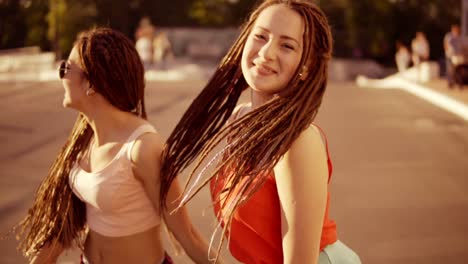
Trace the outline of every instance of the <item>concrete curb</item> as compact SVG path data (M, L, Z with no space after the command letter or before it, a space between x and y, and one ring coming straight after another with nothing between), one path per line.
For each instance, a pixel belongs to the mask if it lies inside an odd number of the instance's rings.
M468 105L458 101L444 94L435 91L421 84L410 81L403 78L398 75L392 75L383 79L370 79L364 76L357 76L356 83L358 87L368 88L389 89L402 89L440 108L456 115L466 121L468 121Z
M170 64L166 70L156 69L150 69L145 72L145 79L148 81L176 81L199 80L204 80L211 76L215 69L215 66L201 66L195 63L177 62L176 63ZM6 82L29 81L47 82L52 81L59 81L57 70L53 68L49 68L47 69L42 69L38 71L20 71L0 72L0 81Z

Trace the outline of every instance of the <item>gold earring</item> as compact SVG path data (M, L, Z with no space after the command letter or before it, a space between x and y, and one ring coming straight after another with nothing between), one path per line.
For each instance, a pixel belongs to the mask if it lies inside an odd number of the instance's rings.
M301 72L300 71L299 76L300 80L304 81L305 80L307 76L308 70L306 66L303 66Z

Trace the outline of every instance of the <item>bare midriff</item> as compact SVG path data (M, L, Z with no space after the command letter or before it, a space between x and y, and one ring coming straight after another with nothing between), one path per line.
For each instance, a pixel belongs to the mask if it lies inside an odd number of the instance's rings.
M94 231L89 230L85 243L84 254L90 263L95 264L125 264L132 263L151 264L160 263L163 261L165 252L162 244L159 225L143 232L127 236L117 237L112 237L104 236Z

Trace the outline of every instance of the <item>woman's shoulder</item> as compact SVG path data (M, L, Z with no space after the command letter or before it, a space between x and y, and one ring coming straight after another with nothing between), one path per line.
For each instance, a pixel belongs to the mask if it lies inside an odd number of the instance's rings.
M309 167L314 164L317 163L321 164L322 162L326 163L327 157L327 149L322 137L321 129L314 125L311 125L301 132L298 137L294 140L289 148L283 156L275 167L275 169L280 168L298 168Z
M158 133L157 129L147 120L139 121L132 125L133 130L137 133L135 136L131 152L132 152L132 160L136 160L140 158L144 158L145 156L149 156L153 158L156 156L159 156L164 146L165 141L162 136Z
M325 147L322 140L320 130L314 126L309 126L301 132L299 136L295 139L290 147L274 167L275 179L277 181L279 190L289 192L290 190L287 186L293 186L297 184L301 184L318 187L322 185L314 185L320 180L321 183L325 183L328 178L327 156Z
M125 119L124 120L122 124L123 128L124 126L126 131L127 130L131 131L131 133L135 134L147 134L148 132L152 132L152 134L159 134L155 126L149 121L148 120L138 116L131 114L130 116Z
M289 150L289 152L300 153L309 153L312 149L316 149L316 148L325 150L324 145L323 133L320 127L312 123L311 125L301 132L297 139L294 141Z
M154 145L161 145L165 142L162 136L155 127L155 126L148 122L145 122L140 124L140 125L135 127L135 131L139 130L139 135L135 138L135 142L136 144L139 140L141 143L147 144Z

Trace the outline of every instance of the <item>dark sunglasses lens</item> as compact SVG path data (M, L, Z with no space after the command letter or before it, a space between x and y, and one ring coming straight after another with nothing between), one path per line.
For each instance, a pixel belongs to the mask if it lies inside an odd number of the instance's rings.
M64 61L62 61L59 68L59 76L61 80L65 75L66 71L66 62Z

